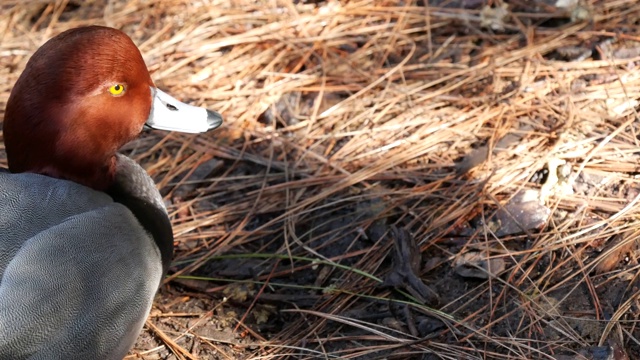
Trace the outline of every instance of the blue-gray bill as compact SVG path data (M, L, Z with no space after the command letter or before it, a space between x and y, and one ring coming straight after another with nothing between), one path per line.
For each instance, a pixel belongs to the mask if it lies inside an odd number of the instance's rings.
M217 112L183 103L172 97L166 93L156 88L151 87L152 101L152 108L148 119L145 124L145 128L149 128L161 130L182 132L189 133L203 133L218 128L223 122L222 116Z

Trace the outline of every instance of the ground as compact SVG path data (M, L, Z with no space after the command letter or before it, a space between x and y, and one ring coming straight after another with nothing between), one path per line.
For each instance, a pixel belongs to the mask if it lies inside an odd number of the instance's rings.
M0 10L0 118L13 83L35 49L58 31L89 24L111 25L128 33L141 50L157 86L184 101L221 112L226 124L212 134L188 135L150 131L121 150L143 164L165 196L174 228L176 254L170 274L159 292L147 324L128 359L640 359L638 227L640 121L636 112L640 95L639 5L634 1L226 1L93 1L6 1Z

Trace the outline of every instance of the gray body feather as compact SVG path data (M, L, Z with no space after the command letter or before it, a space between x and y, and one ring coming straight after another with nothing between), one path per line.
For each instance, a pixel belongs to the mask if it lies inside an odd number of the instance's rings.
M0 173L0 359L122 359L134 343L147 317L163 274L161 253L154 239L125 205L115 202L109 195L72 182L34 174L18 174ZM136 174L118 174L117 179L143 178L143 189L137 188L162 208L162 214L166 217L160 196L146 172L131 160L120 155L117 162L126 164L125 171Z

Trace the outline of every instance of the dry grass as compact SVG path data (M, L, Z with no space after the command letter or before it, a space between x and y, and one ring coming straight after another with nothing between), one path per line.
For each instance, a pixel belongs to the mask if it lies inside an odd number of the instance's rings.
M588 1L576 9L556 9L551 1L511 1L502 24L488 21L483 6L464 8L457 1L403 2L370 0L297 3L290 1L86 1L4 1L0 13L0 109L29 55L52 35L69 28L96 23L124 29L140 47L157 85L183 100L220 111L227 120L223 129L203 137L151 132L123 149L146 166L168 201L178 247L173 274L162 291L136 353L141 358L354 359L578 359L600 345L640 358L640 331L637 326L639 285L637 257L640 123L636 110L640 96L639 6L635 0ZM411 230L422 252L421 279L438 294L440 301L425 304L404 292L380 286L392 267L391 225ZM542 228L530 228L523 234L498 235L488 219L520 191L535 190L551 213ZM485 280L466 279L454 273L453 264L472 250L505 262L505 272ZM565 160L572 168L565 188L530 181L547 163ZM460 159L485 145L487 158L469 171L461 170ZM516 138L504 147L496 145L509 133Z

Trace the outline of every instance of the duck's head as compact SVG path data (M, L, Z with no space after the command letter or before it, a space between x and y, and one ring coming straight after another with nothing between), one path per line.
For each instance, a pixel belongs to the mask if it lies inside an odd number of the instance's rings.
M145 126L158 129L197 133L214 129L221 125L222 119L218 113L182 103L156 88L138 49L129 37L119 30L98 26L90 26L66 31L49 40L35 52L13 88L7 104L3 127L5 144L10 171L14 173L31 172L74 181L99 190L105 190L112 184L115 174L115 154L119 148L139 135Z

